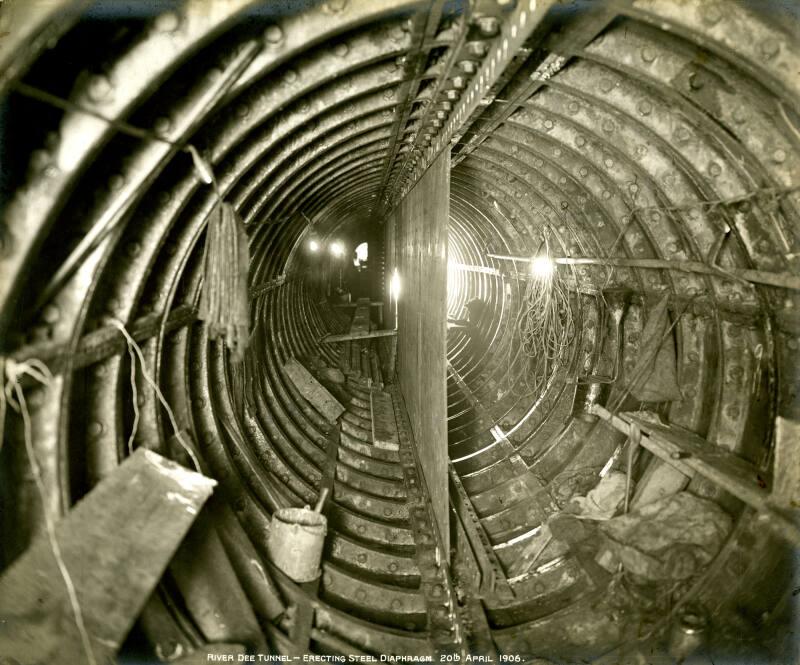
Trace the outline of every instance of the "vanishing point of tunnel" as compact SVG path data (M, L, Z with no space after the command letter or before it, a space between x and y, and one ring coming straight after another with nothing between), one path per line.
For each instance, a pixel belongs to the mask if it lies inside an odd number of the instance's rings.
M799 663L795 551L800 545L800 5L790 0L0 0L0 665L253 662L392 662L638 665Z

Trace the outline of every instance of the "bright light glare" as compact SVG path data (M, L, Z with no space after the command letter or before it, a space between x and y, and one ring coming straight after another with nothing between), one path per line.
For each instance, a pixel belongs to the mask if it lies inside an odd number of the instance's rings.
M546 279L552 276L554 269L554 262L549 258L545 256L532 257L530 270L532 275L541 279Z
M313 252L317 252L319 249L319 243L315 240L311 240L308 244L309 249Z
M333 256L338 257L342 256L344 253L344 247L340 242L336 241L330 245L330 250Z
M396 302L399 298L401 287L399 274L396 268L392 275L390 283L390 292L391 296Z

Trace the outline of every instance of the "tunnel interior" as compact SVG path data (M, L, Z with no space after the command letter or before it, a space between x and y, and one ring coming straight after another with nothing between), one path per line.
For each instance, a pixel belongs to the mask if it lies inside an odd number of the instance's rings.
M505 654L518 662L657 662L659 652L680 660L697 647L719 662L795 662L793 548L798 545L797 350L800 339L800 151L798 11L791 2L740 0L431 0L196 0L18 2L0 9L1 152L0 329L4 390L0 460L0 567L8 578L33 543L141 447L215 479L214 494L114 648L123 662L180 661L219 643L253 653L339 655ZM241 358L197 316L208 271L208 222L223 199L238 213L248 244L249 343ZM277 510L315 504L324 486L329 493L321 574L312 584L295 582L272 562L265 543ZM395 372L409 363L409 346L440 357L442 410L427 392L414 401ZM446 159L434 206L418 208L417 223L444 232L446 250L411 232L400 211L432 175L436 159ZM287 367L296 360L346 409L333 421L305 394ZM387 409L398 448L375 447L378 402ZM25 656L25 639L0 633L0 656ZM102 623L85 600L90 642L103 653ZM447 323L441 350L422 330L434 313ZM422 288L412 293L404 250L420 258ZM445 266L443 298L425 281L433 264ZM445 455L435 487L427 460L433 448ZM418 331L403 325L412 304L424 310ZM421 381L433 365L418 362L407 381ZM359 320L363 335L332 344L326 338L351 333ZM74 630L70 612L50 637ZM426 417L447 436L424 436ZM355 249L364 242L369 256L355 266Z

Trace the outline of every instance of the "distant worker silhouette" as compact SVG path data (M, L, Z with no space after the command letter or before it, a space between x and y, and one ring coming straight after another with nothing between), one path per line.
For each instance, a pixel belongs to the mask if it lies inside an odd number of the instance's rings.
M486 308L486 302L476 297L469 300L464 307L467 315L465 319L460 319L448 318L448 331L453 330L459 330L464 333L466 340L466 350L468 362L477 362L486 352L487 348L485 339L479 326L481 319Z

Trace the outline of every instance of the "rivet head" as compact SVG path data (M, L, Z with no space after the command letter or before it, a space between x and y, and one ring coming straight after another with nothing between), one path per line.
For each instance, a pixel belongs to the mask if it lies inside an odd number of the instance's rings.
M280 43L283 39L283 32L281 28L277 25L274 24L267 27L264 31L264 38L267 43L273 45Z
M482 16L476 19L476 25L484 37L494 37L499 31L499 22L497 18L492 16Z
M718 177L722 173L722 169L720 165L715 162L710 162L708 169L709 174L713 177Z
M57 322L60 317L60 311L57 305L50 304L45 307L43 312L42 317L45 322L49 324L53 324Z
M612 133L613 132L615 128L614 123L610 120L605 120L602 124L602 128L604 132L608 133Z
M462 71L468 74L473 74L476 70L477 66L475 62L471 60L460 60L457 65Z
M481 41L472 41L467 43L467 51L472 55L477 57L481 57L485 56L488 51L488 47L486 43Z
M339 57L343 57L349 53L349 46L345 43L338 43L334 48L334 54Z
M90 100L97 103L108 101L110 97L113 87L110 80L104 75L97 74L91 77L88 84L87 94Z
M175 12L167 12L157 17L155 24L156 29L161 32L174 32L180 26L181 20L179 15Z
M606 93L610 93L614 86L613 82L609 79L602 79L599 86L602 92Z
M162 135L167 133L171 129L172 123L169 117L165 116L160 116L155 120L153 127L156 133Z
M326 10L327 9L332 13L337 13L341 12L346 8L347 4L347 0L328 0L325 5Z
M652 63L656 58L656 52L652 48L648 47L643 47L640 52L641 57L644 62L648 63Z
M110 177L109 182L109 189L112 191L118 191L124 186L125 182L125 177L121 174L115 174Z
M786 153L783 149L777 149L772 153L772 158L775 163L783 163L786 159L787 156Z
M771 59L777 54L780 49L780 43L776 40L772 38L766 38L760 43L759 47L762 54L766 59Z
M703 8L701 14L702 21L708 25L713 25L719 22L722 17L722 13L717 3L708 3Z

